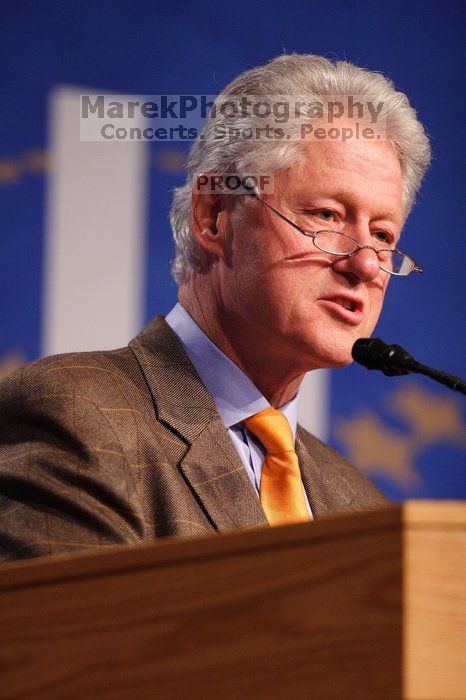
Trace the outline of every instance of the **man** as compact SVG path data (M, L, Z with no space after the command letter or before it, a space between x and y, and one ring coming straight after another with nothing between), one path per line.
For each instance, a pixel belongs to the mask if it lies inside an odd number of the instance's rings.
M378 318L390 277L417 269L409 257L394 250L429 160L429 142L407 99L380 75L314 56L283 56L238 78L221 95L231 108L216 110L191 150L187 183L176 192L171 216L177 253L172 271L179 286L179 303L166 318L156 317L128 347L110 352L78 353L47 358L19 370L2 383L0 391L0 438L1 550L3 559L38 556L120 543L141 543L165 536L196 536L238 528L287 524L384 504L386 499L344 459L295 424L300 383L308 370L349 365L354 340L371 335ZM339 127L345 138L334 139L328 124L330 96L361 96L380 117L371 138L358 138L354 113L345 113ZM314 108L285 120L283 111L256 109L257 101L294 105L300 101ZM227 173L238 173L250 182L239 197L222 185ZM254 174L274 175L272 193L250 188ZM245 111L234 107L245 95L251 97ZM327 111L315 111L316 104L327 106Z

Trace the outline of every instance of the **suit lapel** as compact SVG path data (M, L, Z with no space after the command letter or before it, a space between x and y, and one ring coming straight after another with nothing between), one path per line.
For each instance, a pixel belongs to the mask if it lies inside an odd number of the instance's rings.
M197 374L177 337L162 317L155 317L130 344L139 362L154 400L158 419L172 431L188 447L178 466L212 524L220 531L268 524L257 496L239 456L220 418L213 400Z
M235 448L219 416L207 426L193 443L181 463L181 469L186 479L202 504L209 517L219 530L227 530L244 527L251 527L268 524L257 495Z
M354 491L349 483L342 475L337 466L330 461L323 462L314 458L304 440L299 425L296 442L296 448L304 486L315 519L330 516L336 513L351 510L351 504L354 499ZM320 450L315 450L318 455Z

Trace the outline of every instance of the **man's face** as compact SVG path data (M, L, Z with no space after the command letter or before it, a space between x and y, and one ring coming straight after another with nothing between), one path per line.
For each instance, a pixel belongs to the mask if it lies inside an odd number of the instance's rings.
M380 270L376 254L371 250L360 250L350 258L337 258L318 250L311 239L300 234L254 198L240 197L228 211L226 225L229 253L216 270L217 290L230 335L240 334L242 340L267 348L266 356L295 363L297 372L315 368L343 366L351 362L351 348L357 338L371 336L379 316L389 278L387 273ZM275 175L273 195L264 195L265 200L306 231L335 230L349 234L361 244L384 248L395 247L402 225L402 189L400 165L393 147L386 141L353 141L345 142L307 142L305 161Z

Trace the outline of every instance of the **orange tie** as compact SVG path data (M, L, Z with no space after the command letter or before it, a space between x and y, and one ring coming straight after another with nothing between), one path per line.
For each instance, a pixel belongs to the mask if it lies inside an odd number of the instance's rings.
M248 418L244 422L249 431L259 439L266 451L262 472L260 487L260 500L270 525L275 526L290 524L310 520L303 490L297 454L294 449L294 442L291 428L285 416L280 412L270 407Z

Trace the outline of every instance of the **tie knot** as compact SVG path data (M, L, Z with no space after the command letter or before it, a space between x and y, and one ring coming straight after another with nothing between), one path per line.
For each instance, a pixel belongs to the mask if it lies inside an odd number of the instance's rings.
M268 454L272 454L285 451L294 451L294 440L291 427L285 416L279 411L270 407L246 419L244 422L249 431L255 435L260 441Z

